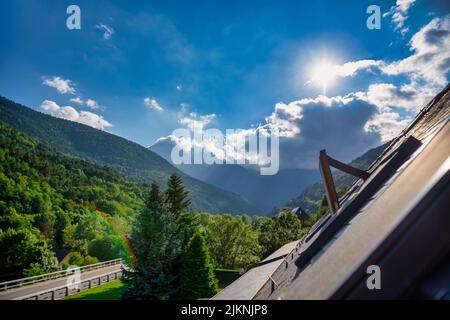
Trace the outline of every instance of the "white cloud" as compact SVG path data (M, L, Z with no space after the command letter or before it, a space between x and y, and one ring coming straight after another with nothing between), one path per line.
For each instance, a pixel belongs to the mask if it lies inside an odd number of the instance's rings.
M355 92L343 96L327 97L321 94L315 98L302 99L286 103L280 102L275 104L273 112L265 118L265 123L233 133L233 138L239 139L250 134L261 133L277 133L280 139L280 168L317 168L319 151L324 148L331 155L343 161L350 161L365 151L391 139L398 135L412 119L416 111L435 94L432 87L418 88L415 83L398 86L388 83L371 84L367 91ZM218 147L213 141L194 141L170 136L165 138L171 140L185 150L198 146L213 154L219 159L223 159L223 149ZM217 116L213 114L200 116L192 113L179 119L179 122L192 130L202 130ZM224 149L228 155L234 146L225 141ZM247 161L252 160L263 165L262 160L246 158ZM248 155L235 154L233 158L238 159ZM401 112L394 108L403 108L405 112Z
M298 134L300 131L299 127L295 124L296 120L300 120L303 116L303 110L300 101L295 101L288 104L280 103L282 102L276 104L273 113L269 116L265 118L267 124L262 128L277 130L280 137L286 137L291 138Z
M259 128L274 129L278 132L280 137L292 138L301 133L301 128L300 123L304 122L304 111L313 108L329 108L344 107L357 100L359 100L368 103L355 94L351 93L351 94L344 96L326 97L328 96L320 95L315 98L308 98L295 101L285 104L280 102L275 105L274 112L269 116L265 118L266 124Z
M265 123L236 132L229 137L231 142L225 141L224 149L228 155L233 153L233 141L241 139L251 134L258 132L262 134L277 133L280 138L280 163L282 168L316 168L318 154L320 150L325 148L334 156L345 161L352 159L364 151L379 144L382 139L378 128L374 124L366 129L366 123L372 119L378 112L377 107L354 94L332 97L321 96L311 99L303 99L287 103L277 103L274 107L274 111L265 118ZM185 139L173 137L166 137L186 150L190 150L197 142L201 147L215 155L220 160L223 156L223 149L216 146L213 141L189 141ZM192 130L196 128L202 129L215 118L215 114L202 116L192 113L188 116L181 118L180 122ZM261 165L267 160L246 158L247 161L255 161ZM248 154L234 154L233 158L238 159L249 156Z
M43 78L43 84L47 86L55 88L59 93L64 94L68 93L71 94L75 94L76 90L71 80L67 80L62 78L58 76L55 76L51 78Z
M157 99L147 97L144 99L144 103L152 109L156 111L161 112L164 110L156 100Z
M315 98L302 99L286 103L280 102L275 105L272 113L265 118L265 123L236 132L230 137L230 141L241 139L246 136L259 132L263 134L277 133L280 139L280 164L282 168L316 168L319 151L324 148L333 156L343 161L350 161L363 152L395 137L411 120L413 114L419 105L418 99L423 102L427 95L421 97L421 92L411 85L396 86L388 83L372 84L366 92L356 92L343 96L327 97L321 94ZM185 150L189 150L195 146L200 147L213 154L219 159L223 159L223 150L211 141L194 141L170 136L165 138L171 140ZM215 118L215 114L199 116L195 112L181 118L179 122L192 130L196 129L201 131ZM226 141L224 147L227 154L232 154L233 144ZM401 116L398 112L394 111L391 107L400 107L406 110L405 115ZM248 155L235 154L233 158L238 159ZM247 159L258 163L263 164L261 159Z
M44 113L60 118L67 119L67 120L76 121L79 117L79 113L74 108L70 106L60 107L56 102L49 100L44 100L41 105L41 108Z
M239 160L248 161L252 163L258 163L261 165L267 165L268 159L246 152L241 153L236 151L237 146L245 144L247 136L255 135L255 129L248 129L246 130L238 130L232 133L227 132L223 140L217 137L213 138L214 137L205 138L198 140L193 137L189 138L187 137L171 135L157 139L154 145L161 144L165 144L169 141L174 145L176 145L181 148L186 152L192 151L193 148L199 148L211 154L219 160L224 161L227 159L231 159L235 161Z
M77 98L71 98L70 101L76 103L80 105L83 105L84 103L84 101L79 97L75 97Z
M397 0L396 5L391 7L390 10L383 15L384 17L388 16L392 16L392 20L394 24L394 29L398 31L403 35L405 35L409 30L409 28L405 26L405 23L408 17L408 11L413 4L414 6L415 0Z
M381 60L373 60L368 59L362 60L348 62L341 65L335 65L329 64L325 62L318 63L314 71L312 77L305 84L317 83L322 85L326 83L330 82L337 77L351 77L357 74L358 71L363 70L367 70L369 71L373 68L379 68L385 63Z
M86 105L87 106L92 109L98 109L99 107L98 102L92 99L88 99L85 101Z
M103 32L103 37L105 40L109 40L115 32L113 28L108 26L104 24L100 24L96 25L96 28L102 30Z
M413 82L409 84L396 85L389 83L380 83L370 85L367 92L357 92L352 95L377 107L377 111L367 123L364 128L366 132L370 132L377 133L380 137L382 142L388 141L398 135L401 131L411 120L418 111L435 96L438 90L435 86L427 84L420 84ZM399 108L404 109L403 116L396 112L394 108Z
M394 138L409 124L412 119L411 118L401 119L399 114L395 112L376 113L370 120L365 123L364 130L369 133L372 132L379 134L381 138L381 142L386 142Z
M378 132L366 131L364 126L377 112L377 107L353 94L344 96L328 97L322 96L312 99L303 99L287 104L288 108L276 107L271 116L267 118L267 126L275 128L280 132L280 166L286 168L316 168L318 164L318 154L321 149L326 149L328 153L343 161L350 161L364 151L377 145L381 139Z
M407 84L403 84L399 86L389 83L379 83L370 85L367 92L359 92L354 94L359 97L359 98L377 106L381 112L386 110L390 111L390 108L402 108L415 113L426 103L432 99L436 93L435 88L425 85L419 85L415 83Z
M388 75L409 74L413 80L424 80L441 86L447 83L446 75L450 69L450 14L442 18L434 18L413 36L410 42L410 48L413 54L405 59L399 60L381 67L381 71Z
M337 76L344 77L354 76L359 70L366 70L371 68L372 67L378 67L382 65L384 63L380 60L369 60L365 59L367 60L361 60L350 62L345 63L342 65L337 65L332 69L333 73Z
M447 82L446 76L450 69L450 14L441 18L434 18L414 35L409 42L409 47L412 54L406 58L391 62L379 60L362 60L354 61L332 67L329 72L333 72L333 75L344 77L354 76L359 70L377 69L387 76L405 75L410 78L411 82L416 83L424 81L430 86L444 86Z
M59 106L56 102L49 100L44 100L41 105L41 109L43 112L52 116L76 122L84 124L90 126L94 128L103 130L108 127L111 127L112 125L100 115L91 112L85 111L81 111L79 112L74 108L70 106Z
M198 116L195 112L191 112L188 116L181 117L178 122L183 125L186 125L189 129L202 131L204 127L210 123L215 119L216 119L216 114L212 114L202 115Z
M415 2L415 0L397 0L396 5L399 9L401 11L406 13L409 9Z
M80 105L84 105L92 109L96 109L100 108L100 106L97 101L94 100L89 98L86 100L81 99L80 97L75 97L77 98L71 98L70 101L76 103Z
M108 127L112 126L112 124L107 121L100 115L87 111L81 111L80 114L79 118L77 122L79 122L95 128L103 130Z
M321 95L315 98L302 99L288 103L277 103L271 115L266 118L266 123L256 128L267 130L277 129L280 137L281 167L313 167L317 165L317 156L320 149L326 149L331 154L342 160L347 161L352 159L366 150L394 138L409 124L416 112L436 94L436 87L424 85L420 86L416 83L405 84L397 86L389 83L371 84L366 92L356 92L343 96L328 97ZM401 108L405 110L402 115L393 108Z

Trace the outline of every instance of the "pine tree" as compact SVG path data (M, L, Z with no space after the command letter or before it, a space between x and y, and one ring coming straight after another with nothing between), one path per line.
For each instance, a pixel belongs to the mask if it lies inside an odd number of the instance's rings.
M178 215L187 209L190 205L190 201L187 197L189 192L184 188L181 178L176 174L172 174L168 180L167 199L169 204L172 211Z
M132 236L132 241L137 263L132 272L126 272L124 280L128 285L128 288L124 295L124 298L135 299L169 299L177 294L177 279L178 273L175 266L181 252L182 242L178 234L177 220L175 216L168 206L164 193L161 193L158 185L153 182L146 203L145 209L139 217Z
M198 229L191 238L185 248L181 259L180 282L180 294L182 298L187 299L209 298L218 292L218 287L217 280L215 277L208 248L205 239L199 231Z
M182 180L178 175L172 174L169 178L167 183L168 187L166 191L166 197L168 205L175 216L176 216L178 228L178 232L183 243L187 243L187 242L194 232L197 225L198 225L198 221L195 221L196 217L195 215L188 211L191 202L188 198L189 192L185 189L183 185Z

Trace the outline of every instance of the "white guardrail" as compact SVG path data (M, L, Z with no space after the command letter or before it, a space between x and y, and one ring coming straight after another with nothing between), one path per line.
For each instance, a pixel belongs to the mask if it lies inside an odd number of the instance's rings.
M14 280L12 280L0 283L0 292L5 291L9 289L20 287L41 282L69 276L77 272L83 273L84 272L102 268L113 265L119 264L123 264L123 259L119 258L90 265L78 267L77 268L58 271L41 275L35 276Z
M119 279L123 273L123 269L99 275L61 286L37 292L14 298L11 300L57 300L63 298L67 296L73 295L85 290L89 289L94 288L108 282Z

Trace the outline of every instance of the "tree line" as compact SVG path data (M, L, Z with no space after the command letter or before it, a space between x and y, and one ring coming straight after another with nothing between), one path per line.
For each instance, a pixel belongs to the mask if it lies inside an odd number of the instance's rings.
M188 193L183 186L181 178L173 174L168 181L168 190L162 191L156 182L151 185L144 208L137 218L131 237L136 259L136 263L131 270L125 273L124 280L128 285L124 295L124 299L188 299L209 298L218 291L218 282L213 271L218 268L247 269L258 264L263 257L290 241L299 239L305 232L297 215L284 211L274 218L225 215L213 215L189 211Z

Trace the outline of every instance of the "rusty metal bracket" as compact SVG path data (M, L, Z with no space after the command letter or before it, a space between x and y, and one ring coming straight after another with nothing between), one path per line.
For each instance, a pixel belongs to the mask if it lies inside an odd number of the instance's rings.
M329 207L332 213L336 213L340 206L334 181L331 173L330 166L331 166L349 174L365 180L371 175L367 172L353 167L334 159L327 155L325 150L321 150L319 157L319 166L322 178Z

